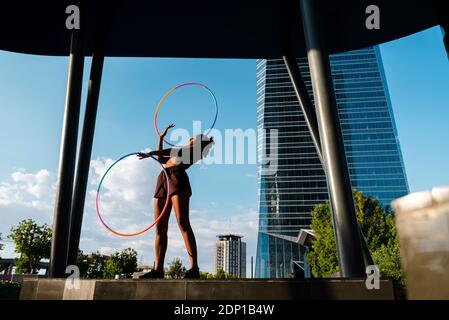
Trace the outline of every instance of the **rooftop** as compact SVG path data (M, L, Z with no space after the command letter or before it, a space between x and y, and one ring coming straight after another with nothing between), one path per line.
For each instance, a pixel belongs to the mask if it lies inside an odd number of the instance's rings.
M243 236L232 234L228 233L230 234L224 234L218 235L216 236L220 239L227 238L225 239L230 238L243 238Z

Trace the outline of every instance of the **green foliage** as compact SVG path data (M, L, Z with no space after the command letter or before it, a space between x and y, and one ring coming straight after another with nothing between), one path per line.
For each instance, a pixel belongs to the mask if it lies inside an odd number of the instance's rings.
M358 221L367 242L368 247L371 251L374 262L379 268L381 275L395 280L400 283L404 282L403 274L400 263L400 254L399 243L393 216L392 212L385 211L377 200L370 197L365 197L361 192L354 190L354 197ZM311 226L315 234L316 238L313 242L312 249L307 258L312 270L313 277L322 277L329 276L338 271L338 262L331 213L329 203L316 205L312 212L312 221Z
M0 251L3 250L4 245L1 243L0 244ZM2 239L2 235L0 232L0 241L4 240ZM4 271L3 270L2 266L0 266L0 272ZM1 259L1 254L0 257Z
M238 277L237 276L226 273L224 270L220 269L218 269L216 274L214 276L215 279L238 279Z
M76 263L77 267L79 268L80 276L80 277L85 278L86 278L87 271L89 267L88 259L88 255L83 253L83 251L79 249L78 252Z
M120 252L113 253L107 261L104 270L103 274L104 278L113 278L117 275L125 276L123 277L127 278L131 278L133 273L137 271L137 261L138 253L134 249L128 248Z
M16 270L17 273L29 273L33 274L38 272L38 264L42 258L50 258L51 238L51 229L46 225L38 226L31 218L20 222L18 226L11 228L11 232L9 238L13 240L15 244L15 251L20 253L20 257L16 261L18 267Z
M1 243L0 244L0 251L3 250L4 245ZM0 271L1 273L4 269L1 265L0 267ZM0 232L0 241L4 240L2 239L2 235ZM0 257L1 259L1 254Z
M200 271L200 279L204 280L207 279L213 279L214 277L214 275L210 273L206 272L204 272Z
M13 281L6 281L0 280L0 299L4 299L13 300L18 299L20 291L21 285L21 283Z
M89 255L85 254L80 250L79 250L77 258L77 265L80 271L80 277L83 278L95 279L99 278L103 278L103 274L105 267L107 259L103 254L102 256L99 252L93 253Z
M373 252L381 246L388 243L390 234L386 222L386 217L392 213L390 212L386 212L377 200L371 197L364 197L362 193L356 190L353 192L356 209L358 222L366 239L369 250Z
M215 275L214 276L215 279L226 279L226 272L222 269L218 269Z
M392 215L388 215L386 219L387 224L390 235L387 245L383 244L372 253L372 257L375 263L378 267L382 275L389 278L394 280L401 285L405 285L405 280L403 271L401 266L400 259L400 250L396 227L395 227Z
M312 212L312 218L311 227L315 233L316 239L313 243L313 249L308 253L307 260L311 266L312 274L315 277L329 276L338 271L338 262L335 242L333 230L331 211L328 202L326 205L322 204L315 206Z
M30 273L30 269L29 262L28 258L25 257L21 255L20 257L14 259L15 274L26 274Z
M236 275L234 275L226 273L226 277L225 278L229 280L237 279L240 278Z
M181 259L177 257L178 258L174 258L172 262L169 264L167 274L170 278L175 279L182 279L186 271L186 269L183 265Z
M3 250L4 245L1 243L0 244L0 250ZM0 232L0 241L4 240L2 239L2 235Z

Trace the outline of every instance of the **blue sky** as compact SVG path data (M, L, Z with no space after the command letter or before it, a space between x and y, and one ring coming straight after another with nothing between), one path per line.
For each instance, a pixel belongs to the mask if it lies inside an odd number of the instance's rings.
M51 223L53 199L59 153L60 136L67 75L67 58L30 56L0 51L0 217L3 221L0 231L5 238L11 226L27 216L41 222ZM99 173L107 162L129 152L155 147L157 140L152 124L153 111L162 95L175 85L188 81L197 81L205 84L213 90L220 104L220 111L216 129L256 128L255 60L196 59L138 59L108 58L105 62L98 117L92 157L95 161L90 177L89 191L95 188ZM438 27L412 36L382 45L381 50L411 192L449 184L449 151L447 147L449 110L449 65ZM232 230L245 236L248 243L248 258L255 253L257 222L257 165L240 165L195 166L189 170L194 193L192 200L192 224L197 229L200 251L200 266L209 272L212 268L212 246L216 234ZM133 239L117 238L107 233L99 224L92 207L91 193L88 200L81 246L85 251L100 250L106 252L132 246L138 249L144 262L152 263L153 255L152 251L153 231L144 236ZM211 121L210 96L196 88L184 88L168 99L166 105L174 112L161 111L161 125L170 122L183 126L183 119ZM179 255L187 262L177 227L173 223L170 235L172 250L168 252L168 259ZM87 58L85 69L85 84L83 94L85 98L90 62ZM8 246L1 256L12 255L12 249Z

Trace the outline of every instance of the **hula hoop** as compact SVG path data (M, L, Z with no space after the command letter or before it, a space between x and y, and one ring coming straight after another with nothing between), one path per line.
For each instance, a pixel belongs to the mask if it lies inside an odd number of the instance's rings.
M206 135L210 134L209 133L215 125L217 119L218 113L218 103L216 98L214 94L210 88L203 84L195 82L187 82L178 85L174 87L169 91L165 94L159 102L155 111L154 118L154 126L157 134L160 138L161 135L157 125L157 119L159 110L163 103L169 95L179 88L186 86L192 85L201 87L207 90L213 98L215 107L215 115L212 123L210 127L205 134ZM171 146L175 146L175 145L171 143L164 138L164 141Z
M142 230L134 233L125 233L119 232L115 230L108 226L102 217L99 208L99 197L102 184L105 178L108 173L117 163L126 158L137 154L137 152L133 152L123 156L114 162L106 171L102 177L99 184L97 189L96 200L96 208L97 214L100 220L104 227L112 233L120 236L127 237L136 236L142 234L150 229L155 225L156 225L161 218L166 213L169 201L170 188L170 184L167 183L167 197L163 208L161 213L157 219L152 222L149 226ZM149 156L160 164L165 175L166 181L168 182L168 175L164 167L152 156Z

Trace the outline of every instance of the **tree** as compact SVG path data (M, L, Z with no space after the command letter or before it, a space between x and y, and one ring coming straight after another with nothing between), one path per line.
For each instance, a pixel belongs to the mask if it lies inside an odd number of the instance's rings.
M4 245L1 243L0 244L0 251L3 250ZM1 232L0 235L0 241L3 241Z
M391 236L386 221L387 216L391 216L392 212L385 210L378 201L378 200L372 197L365 197L360 191L354 190L353 194L356 208L358 222L367 241L368 248L373 252L382 245L387 244Z
M1 243L0 244L0 251L3 250L4 245ZM1 232L0 235L0 241L3 241ZM0 273L2 271L4 271L0 269ZM1 254L0 257L1 259Z
M379 268L381 275L388 277L402 283L404 278L400 263L400 257L399 242L394 221L394 217L392 212L388 210L384 210L379 202L375 199L371 197L365 197L361 192L354 190L354 198L358 221L363 234L367 242L368 247L371 251L374 262ZM338 262L331 213L329 203L316 205L312 211L312 221L311 226L314 231L316 238L312 244L312 249L308 254L307 260L311 266L313 276L317 277L330 276L338 271Z
M307 254L307 259L311 267L313 277L320 277L332 275L338 271L338 262L335 242L332 223L331 211L328 203L326 204L320 204L314 207L312 211L312 218L311 227L315 234L316 238L313 242L312 247L313 249Z
M0 244L0 251L3 250L3 246L4 246L1 242ZM0 266L0 271L1 273L4 269L4 268L1 264ZM0 232L0 241L4 240L2 239L2 235ZM1 260L1 256L0 254L0 258Z
M386 218L386 222L388 230L390 234L389 239L387 244L383 244L372 253L373 260L383 275L398 282L398 283L405 286L405 279L402 267L400 261L400 253L399 240L396 227L394 224L393 216L389 214Z
M80 271L80 277L92 279L103 278L103 274L108 257L99 253L99 252L89 254L84 254L83 251L79 250L77 258L77 265Z
M80 276L80 277L85 278L86 278L87 271L89 267L88 259L88 255L83 253L83 251L79 249L78 252L76 263L77 266L79 270Z
M218 269L216 274L214 276L215 279L237 279L238 277L234 275L227 273L222 269Z
M46 224L39 226L32 219L28 219L20 222L17 227L12 227L10 235L8 237L14 241L15 245L15 251L20 253L20 257L16 260L16 273L29 273L33 274L38 272L38 265L41 259L50 257L51 239L51 229Z
M215 275L214 276L215 279L226 279L226 274L224 270L222 269L218 269Z
M104 278L113 278L117 275L123 276L127 278L131 278L133 273L137 271L137 261L138 253L134 249L128 248L120 252L113 253L107 261L104 270L103 274Z
M208 272L204 272L200 271L200 279L204 280L209 279L213 279L214 277L214 275Z
M167 273L170 278L175 279L179 279L183 277L186 271L186 268L184 267L182 262L180 258L177 257L173 259L173 261L169 264Z
M17 258L14 259L14 263L15 271L16 274L27 274L32 273L34 272L30 272L29 261L29 259L22 255Z

